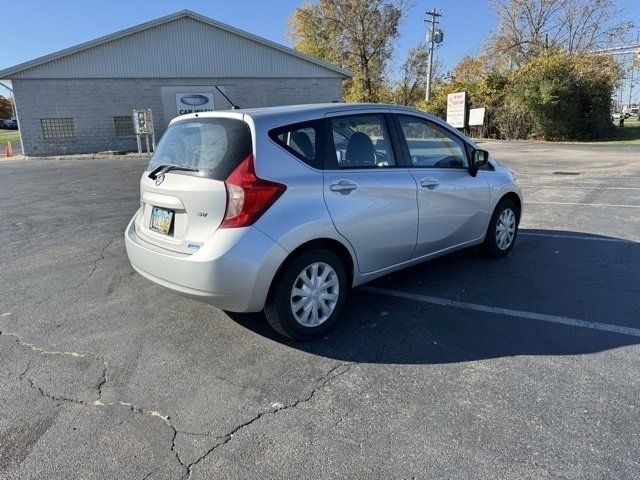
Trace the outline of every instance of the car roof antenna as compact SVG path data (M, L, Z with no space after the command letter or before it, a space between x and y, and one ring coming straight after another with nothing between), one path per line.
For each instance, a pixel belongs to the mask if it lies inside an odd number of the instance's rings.
M231 101L227 95L217 86L214 86L218 91L231 105L233 110L239 109L240 107Z

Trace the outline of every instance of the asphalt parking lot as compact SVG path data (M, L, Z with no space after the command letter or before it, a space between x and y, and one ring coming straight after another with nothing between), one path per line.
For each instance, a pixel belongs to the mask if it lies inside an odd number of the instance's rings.
M31 479L330 478L426 479L431 478L639 478L640 470L640 146L573 145L486 142L485 147L518 172L526 203L515 251L503 260L486 260L473 248L378 280L351 293L343 323L324 339L299 344L273 335L260 315L232 315L161 289L133 272L126 258L122 234L138 203L138 182L145 160L133 157L3 160L0 166L0 478Z

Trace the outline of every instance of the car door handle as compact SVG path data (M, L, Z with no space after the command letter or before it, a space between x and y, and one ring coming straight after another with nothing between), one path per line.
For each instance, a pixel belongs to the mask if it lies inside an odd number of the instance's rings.
M339 192L343 194L347 194L357 189L358 185L354 183L344 180L339 181L341 182L335 183L330 185L330 190L335 192Z
M437 179L430 177L421 180L420 183L421 186L427 188L434 188L439 185L439 181Z

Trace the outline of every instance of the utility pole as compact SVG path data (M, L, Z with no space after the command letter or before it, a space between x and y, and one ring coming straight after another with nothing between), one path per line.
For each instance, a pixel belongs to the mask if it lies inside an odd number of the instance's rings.
M434 48L436 43L441 43L443 39L443 33L439 30L435 31L438 24L437 18L443 16L434 9L425 13L431 18L425 21L430 24L430 29L427 35L427 40L430 44L429 48L428 67L425 100L430 101L431 86L433 64Z
M632 61L630 76L629 95L629 97L628 108L631 109L632 101L633 84L634 78L634 64Z
M634 72L637 60L640 59L640 50L639 48L635 56L632 56L631 61L630 83L629 86L629 99L628 108L631 109L632 101L632 95L634 84L633 86L634 76ZM640 31L639 31L636 38L636 43L639 44L640 42Z

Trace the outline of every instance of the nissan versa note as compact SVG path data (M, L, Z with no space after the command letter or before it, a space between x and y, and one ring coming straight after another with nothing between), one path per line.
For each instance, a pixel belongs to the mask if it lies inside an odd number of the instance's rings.
M141 205L125 231L127 255L136 271L157 284L231 312L264 312L269 323L278 333L296 339L308 339L324 333L338 321L349 289L386 274L465 247L480 244L491 257L504 257L513 247L522 210L522 195L511 171L441 120L416 110L388 105L356 104L324 104L210 112L179 116L171 122L140 181Z

